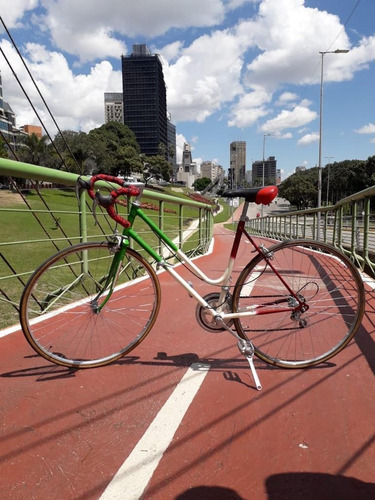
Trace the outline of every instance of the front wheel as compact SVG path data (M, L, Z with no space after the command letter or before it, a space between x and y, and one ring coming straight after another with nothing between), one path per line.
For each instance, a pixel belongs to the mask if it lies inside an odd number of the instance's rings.
M116 249L112 243L106 242L99 243L95 242L75 245L59 252L50 258L39 267L30 278L22 295L20 307L20 320L25 337L33 348L46 359L60 365L77 368L88 368L107 364L123 356L139 344L147 335L155 322L160 306L160 284L152 267L135 251L128 249L118 269L117 280L112 281L110 271Z
M349 259L331 245L305 240L296 240L277 244L268 250L270 257L269 261L262 256L255 257L244 269L238 278L233 295L233 312L251 312L252 315L235 319L235 326L238 333L244 339L251 339L255 348L255 354L267 363L286 368L301 368L315 365L329 359L343 349L353 337L360 325L364 312L365 305L364 286L358 271Z

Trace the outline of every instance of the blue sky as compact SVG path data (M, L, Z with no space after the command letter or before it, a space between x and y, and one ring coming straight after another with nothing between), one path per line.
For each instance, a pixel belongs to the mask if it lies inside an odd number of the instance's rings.
M267 156L275 156L284 178L294 172L296 166L312 167L318 163L321 51L348 49L348 54L325 54L324 59L324 95L322 149L323 164L346 159L364 159L375 154L375 110L374 99L375 77L375 0L211 0L140 0L133 2L89 0L0 0L0 14L31 70L60 128L86 131L101 125L104 119L103 93L107 91L121 91L121 55L131 53L133 43L145 43L162 58L167 89L168 109L177 128L177 144L179 153L185 141L191 143L195 161L213 160L228 169L230 142L244 139L247 144L247 169L251 168L252 160L262 159L264 134ZM0 53L4 99L10 103L17 116L17 125L39 123ZM53 136L56 132L4 30L0 29L0 45Z

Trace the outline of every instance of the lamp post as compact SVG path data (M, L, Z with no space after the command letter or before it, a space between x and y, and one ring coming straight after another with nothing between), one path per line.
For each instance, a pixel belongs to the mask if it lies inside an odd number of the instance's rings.
M268 133L263 135L263 154L262 173L262 187L264 187L265 183L265 148L266 138L267 136L271 136L273 134ZM263 215L264 207L262 203L261 208L262 226L262 233L263 231Z
M320 91L320 110L319 133L319 154L318 177L318 208L322 207L321 206L322 184L322 129L323 107L323 73L324 54L332 54L347 53L350 51L347 49L337 49L333 51L325 51L319 52L321 55L321 68ZM317 217L317 240L321 239L320 238L320 228L321 214L318 210Z
M262 187L264 187L265 183L265 141L267 136L271 136L273 134L268 133L263 135L263 160L262 177Z
M324 157L327 158L329 160L328 167L327 165L328 170L327 175L327 189L326 202L326 206L328 206L329 200L329 187L330 169L331 159L335 158L331 156L328 157Z

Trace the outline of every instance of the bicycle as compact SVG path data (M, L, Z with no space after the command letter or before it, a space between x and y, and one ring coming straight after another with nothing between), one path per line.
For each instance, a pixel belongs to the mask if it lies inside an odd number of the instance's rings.
M268 364L286 368L306 368L325 361L336 355L350 342L360 325L365 306L364 287L358 271L349 259L329 244L307 240L289 240L277 243L268 248L262 243L258 244L245 228L247 210L251 202L267 205L276 197L278 190L273 186L228 191L221 196L245 198L242 214L238 223L227 267L220 278L211 279L159 229L140 207L144 185L139 183L129 185L121 178L100 174L88 180L78 179L79 188L86 190L95 203L105 208L110 217L123 227L122 233L116 232L108 241L79 243L56 253L39 266L27 282L20 302L20 320L25 337L34 350L46 359L56 364L74 368L89 368L108 364L127 354L143 341L153 327L159 311L161 291L157 270L168 272L197 302L196 319L201 327L213 332L227 331L236 339L239 350L248 361L257 389L262 388L253 363L254 354ZM183 263L195 276L220 290L201 296L177 271L176 265L169 263L143 240L133 227L136 217L143 220L179 261ZM231 284L231 276L242 237L252 244L254 256L240 273L235 284ZM115 207L121 194L133 198L127 220L118 213ZM131 240L136 241L154 261L154 266L130 246ZM110 183L112 191L107 195L93 191L98 181Z

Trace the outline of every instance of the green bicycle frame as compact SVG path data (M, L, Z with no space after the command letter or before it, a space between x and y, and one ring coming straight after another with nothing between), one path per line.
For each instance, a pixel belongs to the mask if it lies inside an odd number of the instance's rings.
M128 219L130 223L130 227L123 229L122 234L120 247L114 256L103 290L95 297L94 301L97 302L100 297L106 292L106 297L97 308L95 312L99 313L111 297L115 286L122 261L130 244L130 238L139 244L156 262L162 262L163 258L149 245L139 236L137 232L132 229L136 217L139 216L150 228L154 233L174 251L178 251L178 248L168 236L164 234L148 216L141 210L139 202L135 201L132 204Z
M137 216L141 218L160 239L169 247L174 251L177 252L178 248L168 236L163 233L160 229L143 211L140 207L138 202L134 201L131 206L131 209L128 218L130 224L130 228L124 228L122 233L123 237L131 238L135 241L157 262L162 262L163 258L149 245L139 236L137 232L132 229L135 220Z

